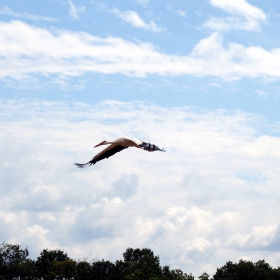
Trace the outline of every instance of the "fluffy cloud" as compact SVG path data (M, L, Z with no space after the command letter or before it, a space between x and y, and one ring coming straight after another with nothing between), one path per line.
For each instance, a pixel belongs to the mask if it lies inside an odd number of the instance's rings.
M171 108L167 109L152 104L109 101L94 105L88 105L81 103L53 102L17 99L0 101L0 168L0 213L1 239L7 242L16 242L28 247L34 257L44 248L63 248L73 257L80 258L119 259L127 247L149 247L162 258L162 264L169 264L174 268L179 267L198 276L205 270L210 273L229 260L237 260L242 256L247 256L254 261L265 258L275 265L280 260L278 248L272 244L279 244L278 198L279 188L280 138L262 132L263 119L259 116L238 111L230 112L222 110L212 111L201 111L186 107ZM156 144L167 149L166 153L151 153L131 148L124 151L87 169L79 169L74 166L74 162L86 162L100 150L91 148L100 141L113 139L120 135L133 136Z
M162 30L162 29L159 28L153 21L149 23L147 23L141 18L140 17L137 12L131 11L126 11L122 12L115 8L111 11L120 18L127 22L136 27L142 28L156 32L158 32Z
M221 35L215 33L197 43L192 52L187 56L172 55L158 52L152 44L140 42L136 43L114 37L100 38L84 32L73 32L62 30L57 30L53 32L18 21L7 23L0 23L0 39L2 43L0 47L0 62L2 66L0 72L0 78L4 81L9 78L31 82L39 75L47 79L54 79L64 77L70 78L80 76L86 73L93 73L114 74L119 73L129 76L136 76L141 77L152 74L163 75L181 75L212 76L230 80L246 77L255 78L259 77L279 79L280 75L278 70L280 66L280 49L267 50L261 47L250 46L246 47L240 44L230 43L225 46Z
M219 31L226 31L230 29L237 29L250 31L255 30L257 31L260 30L260 23L266 21L266 15L261 9L250 4L245 0L228 1L218 0L210 0L210 4L215 7L220 8L229 13L233 15L232 17L220 18L214 17L207 21L204 25L205 27L213 29Z

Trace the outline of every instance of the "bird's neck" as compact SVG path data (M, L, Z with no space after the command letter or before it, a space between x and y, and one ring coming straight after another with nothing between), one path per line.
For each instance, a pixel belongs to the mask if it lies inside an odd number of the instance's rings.
M102 144L104 145L108 145L113 144L115 143L112 141L106 141Z

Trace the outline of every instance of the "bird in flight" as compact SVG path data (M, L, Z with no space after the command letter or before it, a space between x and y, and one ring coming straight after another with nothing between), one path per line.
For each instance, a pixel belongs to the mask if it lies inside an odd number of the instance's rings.
M97 162L106 158L110 157L116 153L121 151L129 147L134 147L142 149L149 152L160 151L165 152L165 150L160 148L153 144L147 143L135 138L133 138L122 136L123 137L119 137L112 141L103 141L95 146L94 147L94 148L102 145L109 145L108 147L103 150L95 156L88 162L83 164L77 163L74 164L79 168L83 168L87 166L93 165Z

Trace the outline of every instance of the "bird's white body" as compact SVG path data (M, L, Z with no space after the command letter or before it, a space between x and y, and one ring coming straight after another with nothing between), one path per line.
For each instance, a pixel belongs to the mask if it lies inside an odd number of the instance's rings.
M129 147L133 147L140 148L147 151L151 152L156 151L162 151L164 152L165 150L159 148L153 144L147 143L140 140L136 138L127 137L125 136L121 136L112 141L103 141L95 146L93 147L97 147L103 145L109 145L109 146L96 155L92 160L84 164L80 164L78 163L74 164L76 165L80 168L82 168L89 165L92 165L101 160L109 157L120 151Z
M135 147L139 148L139 144L140 145L144 142L136 138L127 137L125 136L121 136L110 142L106 141L106 143L114 145L121 145L125 147Z

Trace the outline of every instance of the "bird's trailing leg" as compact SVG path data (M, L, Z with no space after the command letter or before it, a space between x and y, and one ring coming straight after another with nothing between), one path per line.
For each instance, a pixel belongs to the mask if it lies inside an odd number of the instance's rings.
M164 149L160 149L160 148L153 144L148 143L144 142L138 146L142 147L141 148L145 150L150 152L159 151L165 152L165 150Z
M89 161L88 163L81 164L79 163L75 163L75 165L79 168L83 168L87 167L91 165Z

